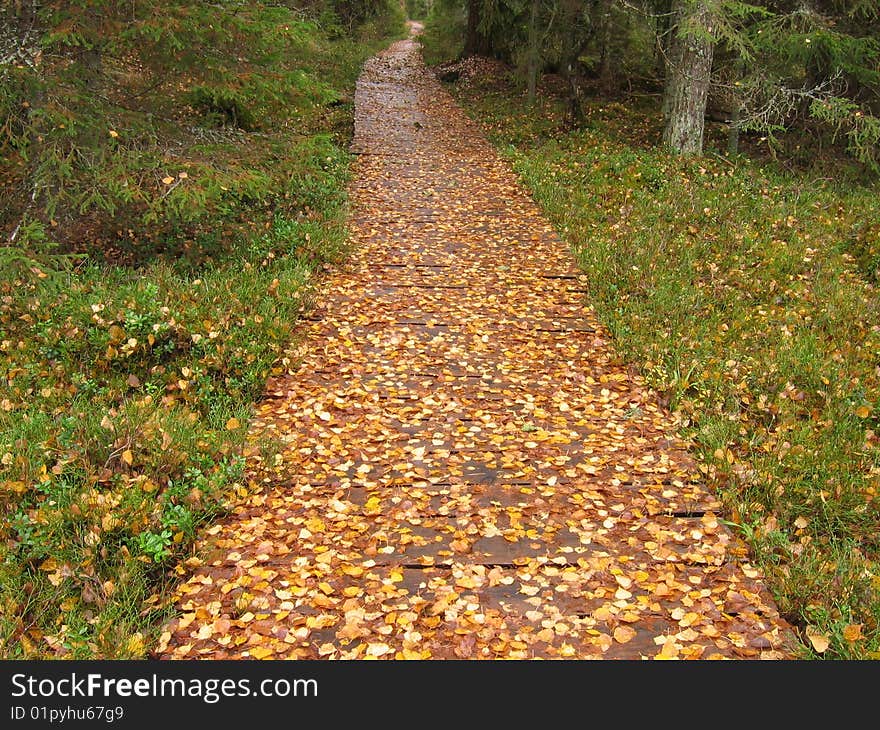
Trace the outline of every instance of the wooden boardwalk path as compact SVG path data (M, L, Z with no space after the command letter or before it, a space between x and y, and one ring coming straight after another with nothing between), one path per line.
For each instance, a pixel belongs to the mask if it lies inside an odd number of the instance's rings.
M716 515L720 503L706 488L672 421L649 390L620 363L586 301L585 282L568 251L495 151L423 66L416 41L399 41L367 63L357 88L352 221L356 250L346 266L328 277L317 307L301 325L301 363L295 372L272 380L251 428L248 470L253 488L228 517L207 531L200 546L205 557L179 589L180 617L169 624L157 655L163 658L477 658L785 658L791 634L755 570ZM266 441L282 444L276 457L262 456Z

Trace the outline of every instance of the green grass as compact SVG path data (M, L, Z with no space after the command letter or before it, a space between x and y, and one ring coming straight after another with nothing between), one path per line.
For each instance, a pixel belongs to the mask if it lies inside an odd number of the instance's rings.
M652 104L587 102L585 129L572 131L564 127L562 101L545 97L531 113L518 93L497 82L450 89L482 125L568 243L589 278L589 300L612 335L621 358L636 365L681 420L683 435L692 441L702 471L725 505L723 517L745 541L764 572L782 612L799 628L804 656L840 659L877 657L880 649L880 547L877 494L880 483L880 301L876 287L878 196L871 184L837 184L817 166L806 173L787 172L741 158L726 160L709 148L706 156L691 160L670 157L659 149L659 114ZM828 638L830 648L818 654L807 637L807 632Z
M261 395L267 375L287 369L292 325L309 306L319 270L342 259L348 251L345 190L351 158L346 147L352 129L352 89L364 58L404 31L397 17L361 29L360 37L328 39L313 25L302 26L313 35L302 39L313 82L339 103L291 108L283 133L255 138L242 161L242 147L192 146L185 153L219 169L223 154L235 156L224 193L211 203L211 224L190 228L140 222L132 233L132 251L116 248L108 258L99 251L73 258L51 242L51 228L32 225L25 233L30 246L0 252L4 275L0 288L0 510L0 655L4 658L136 658L148 655L163 621L170 616L169 591L183 572L199 528L223 514L232 499L249 489L240 454L253 403ZM192 196L200 178L196 165L188 169ZM225 182L215 171L203 177L213 185ZM259 170L272 170L270 178L259 178Z

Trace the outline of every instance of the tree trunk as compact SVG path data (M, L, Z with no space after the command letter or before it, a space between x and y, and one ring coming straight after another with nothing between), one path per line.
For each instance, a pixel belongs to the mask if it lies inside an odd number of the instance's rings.
M583 50L586 40L580 37L578 29L579 24L578 17L582 10L582 0L562 0L560 4L561 8L561 24L566 30L563 36L562 71L568 87L567 122L574 127L578 127L585 121L581 102L581 88L579 66L579 58Z
M611 94L614 88L614 72L611 47L612 37L612 0L600 0L598 10L598 17L600 52L600 61L598 78L600 90L607 96Z
M668 114L663 135L663 144L673 153L685 155L698 155L702 153L706 109L715 41L711 12L705 0L678 0L677 23L664 101L664 108Z
M464 57L476 55L487 56L491 55L491 43L489 37L479 28L482 17L482 8L483 0L467 0L467 24L464 48L463 53Z
M741 110L741 106L737 105L733 110L731 119L728 127L727 144L727 151L729 156L734 156L738 154L739 150L739 141Z
M528 34L528 54L527 77L527 97L529 105L533 105L536 99L537 81L539 66L538 29L537 24L538 16L539 0L532 0L530 14Z

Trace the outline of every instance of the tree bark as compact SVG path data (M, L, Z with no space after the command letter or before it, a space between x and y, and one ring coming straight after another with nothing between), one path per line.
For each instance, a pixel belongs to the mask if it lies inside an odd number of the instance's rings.
M706 108L715 42L711 10L705 0L678 0L677 23L664 101L664 106L667 116L662 143L673 153L684 155L697 155L702 154Z
M582 11L582 0L561 0L561 19L562 27L566 29L563 38L562 71L568 87L567 122L574 127L579 127L584 121L584 115L581 103L581 83L579 65L579 58L588 40L582 37L578 30L579 26L578 16Z
M538 29L537 24L538 18L539 0L532 0L531 4L528 34L528 55L527 78L527 98L530 105L534 104L536 100L537 81L539 66Z

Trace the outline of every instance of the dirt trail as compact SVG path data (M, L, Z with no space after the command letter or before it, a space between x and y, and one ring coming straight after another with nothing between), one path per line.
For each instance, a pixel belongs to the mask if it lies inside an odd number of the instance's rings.
M190 561L191 576L179 589L180 618L170 623L157 655L163 658L785 658L792 635L754 569L716 514L720 503L705 487L670 418L643 383L620 364L586 300L585 283L566 248L487 141L424 67L414 40L399 41L366 64L356 92L355 178L352 187L355 253L344 269L328 277L317 308L302 326L301 364L294 373L272 380L252 426L247 464L252 490L225 520L207 530L200 547L206 559ZM268 441L282 444L281 453L270 459L260 445Z

